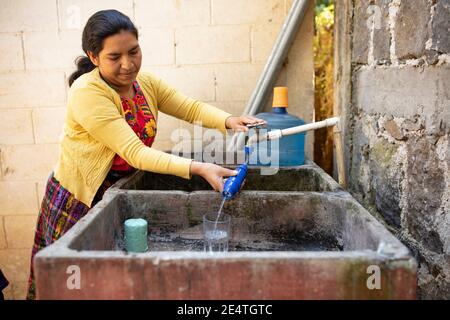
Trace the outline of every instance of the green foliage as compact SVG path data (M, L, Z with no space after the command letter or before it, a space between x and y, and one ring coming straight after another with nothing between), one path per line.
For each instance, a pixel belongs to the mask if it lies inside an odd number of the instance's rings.
M333 96L334 92L333 57L333 50L334 6L333 1L320 0L316 2L315 31L313 47L314 47L315 91L315 120L319 121L333 116ZM315 155L313 160L327 172L331 174L333 166L333 144L332 129L323 129L315 131Z
M322 11L327 9L328 8L332 5L334 5L334 0L316 0L315 11L318 16Z
M320 14L316 15L315 20L316 29L314 39L315 73L316 92L318 89L321 97L321 104L325 111L331 109L332 111L333 83L333 39L334 17L334 5L331 4L323 9Z

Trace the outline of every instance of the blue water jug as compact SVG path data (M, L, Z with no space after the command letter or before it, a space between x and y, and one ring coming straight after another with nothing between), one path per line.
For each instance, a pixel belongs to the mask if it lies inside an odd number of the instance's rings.
M268 141L259 143L253 149L250 164L254 164L256 159L256 165L261 166L274 166L278 155L278 166L296 166L305 164L305 137L306 133L297 134L283 137L277 141ZM255 117L266 120L268 125L265 129L269 131L275 129L284 129L305 124L305 121L287 112L288 102L287 87L275 87L274 92L273 107L272 112L258 113Z

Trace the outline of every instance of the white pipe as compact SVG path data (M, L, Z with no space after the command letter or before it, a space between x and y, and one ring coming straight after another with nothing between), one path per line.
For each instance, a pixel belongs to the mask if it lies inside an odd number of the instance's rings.
M278 129L269 131L266 135L259 136L256 134L250 137L247 143L248 147L249 146L254 143L260 142L266 140L273 140L278 139L282 137L308 131L337 125L339 122L339 117L335 117L327 119L321 121L307 124L289 128L283 129L282 130Z

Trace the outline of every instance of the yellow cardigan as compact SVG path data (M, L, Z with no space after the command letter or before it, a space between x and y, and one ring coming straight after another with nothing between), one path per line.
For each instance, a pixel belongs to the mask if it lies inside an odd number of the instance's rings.
M73 194L75 198L90 207L97 191L103 182L112 166L114 156L117 154L135 168L159 173L176 175L188 179L190 178L190 166L192 159L183 158L173 155L145 146L125 120L119 94L113 89L101 78L97 67L91 72L84 74L73 83L68 93L67 114L62 136L60 140L60 149L59 158L54 171L54 177L59 181L61 185ZM184 96L151 74L142 72L137 75L137 80L156 120L159 110L165 113L192 123L201 122L203 126L210 128L216 128L226 133L225 121L231 115L217 108Z

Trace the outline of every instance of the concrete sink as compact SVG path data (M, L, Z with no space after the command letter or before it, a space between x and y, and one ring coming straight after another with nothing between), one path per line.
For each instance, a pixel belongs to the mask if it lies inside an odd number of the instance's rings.
M257 167L249 167L245 184L243 190L274 191L335 191L342 190L338 184L319 167L313 163L308 161L306 165L297 167L280 168L275 175L269 174L261 175L261 168ZM185 191L189 192L203 190L213 190L205 180L198 176L194 176L189 180L170 175L165 175L142 171L138 171L129 178L123 179L114 185L111 190L166 190L170 191L177 190Z
M416 295L416 263L407 248L316 165L310 163L305 166L283 170L269 178L277 182L263 183L268 177L261 177L252 170L242 193L225 204L224 211L232 216L232 233L229 252L217 254L203 253L201 222L204 213L217 211L222 198L200 180L187 181L141 172L118 182L92 210L61 239L37 254L35 261L37 295L38 299L414 299ZM123 251L123 222L130 217L146 218L149 224L149 252L136 254Z

